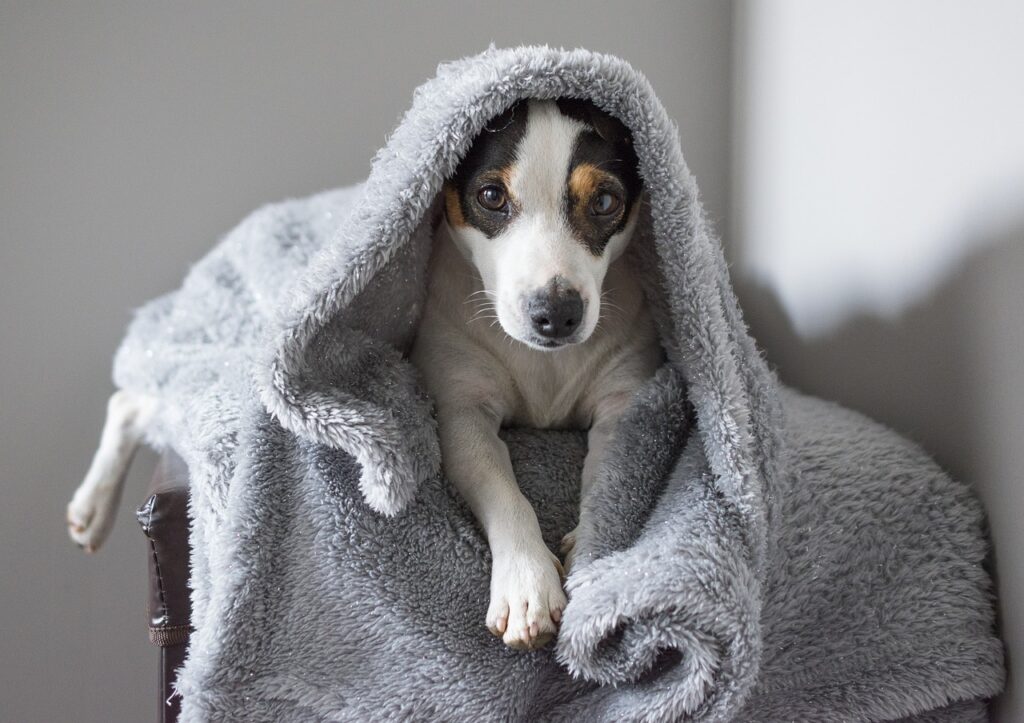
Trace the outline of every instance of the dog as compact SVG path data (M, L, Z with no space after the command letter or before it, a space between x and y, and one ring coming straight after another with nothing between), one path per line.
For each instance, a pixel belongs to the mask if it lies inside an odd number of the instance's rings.
M635 230L644 195L630 136L623 124L584 100L520 101L488 124L443 188L444 208L428 267L428 296L411 355L435 404L444 471L471 508L489 543L493 559L486 627L512 649L535 650L554 637L567 600L561 582L573 559L577 527L562 539L565 567L543 542L535 512L518 488L507 449L498 434L501 425L588 429L588 450L582 471L581 499L587 496L619 419L639 386L656 372L662 352L639 281L623 254Z
M630 137L623 124L586 101L520 101L487 124L443 189L444 210L429 261L427 301L410 356L435 402L444 471L466 501L486 534L493 560L486 626L512 648L530 650L542 647L555 635L566 601L561 581L573 560L575 529L561 540L565 565L544 545L534 510L519 491L506 447L497 434L501 425L588 429L588 451L582 472L581 497L590 489L617 422L639 385L652 376L662 357L654 325L637 278L623 254L633 235L644 196ZM66 509L70 538L88 552L97 551L111 531L130 461L158 409L154 398L122 390L112 395L98 448L85 478Z

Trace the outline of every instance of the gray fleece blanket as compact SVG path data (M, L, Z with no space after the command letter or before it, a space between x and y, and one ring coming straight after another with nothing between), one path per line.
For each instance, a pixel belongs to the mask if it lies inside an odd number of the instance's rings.
M1003 681L1001 645L995 634L981 508L969 489L947 476L916 446L858 414L785 388L775 379L745 329L721 252L681 153L676 129L643 76L614 56L532 47L488 52L439 67L375 159L368 180L354 187L265 207L247 218L192 269L181 288L140 310L116 358L117 385L156 396L163 408L149 442L182 454L192 475L194 633L178 685L186 720L270 721L414 719L477 720L979 720ZM569 600L555 645L533 653L511 651L484 629L490 559L487 545L466 506L442 475L432 407L406 357L425 295L425 265L438 219L440 186L488 120L521 98L586 97L630 127L649 198L630 252L642 271L667 362L634 399L589 501L591 525L578 538L579 559L567 581ZM585 436L573 431L509 429L504 432L520 485L534 505L551 548L576 522Z

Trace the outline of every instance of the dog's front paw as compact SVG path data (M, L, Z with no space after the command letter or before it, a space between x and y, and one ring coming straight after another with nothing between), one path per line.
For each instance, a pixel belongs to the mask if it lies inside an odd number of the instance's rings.
M78 490L67 507L66 518L70 538L87 552L95 552L106 539L115 521L119 489L93 488L92 490Z
M499 555L494 560L491 583L491 598L487 616L487 628L511 648L523 650L535 650L544 646L555 636L562 612L567 602L561 582L564 572L558 558L552 554L539 542L539 549L529 552L518 551Z
M563 564L566 576L570 573L574 564L579 525L562 537L560 545L560 551L563 557Z

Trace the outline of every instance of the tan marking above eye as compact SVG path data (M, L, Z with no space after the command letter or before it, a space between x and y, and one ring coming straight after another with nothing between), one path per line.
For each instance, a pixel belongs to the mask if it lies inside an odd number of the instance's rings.
M511 164L497 170L497 176L500 181L502 186L506 189L506 193L508 193L511 186L513 172L515 168L515 164Z
M581 163L572 170L568 182L569 189L575 206L587 208L591 200L603 186L614 181L614 176L589 163Z
M450 225L457 227L464 227L468 225L462 211L461 205L458 192L452 184L447 183L444 185L445 207L447 219Z

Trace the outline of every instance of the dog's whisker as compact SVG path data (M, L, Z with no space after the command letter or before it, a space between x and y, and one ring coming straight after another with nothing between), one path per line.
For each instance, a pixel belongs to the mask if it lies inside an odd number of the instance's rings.
M600 315L603 316L608 315L612 316L616 315L620 318L626 318L626 310L620 306L610 302L602 304L600 308Z
M484 290L471 293L463 302L464 305L474 305L473 313L477 314L488 311L496 311L496 299ZM486 294L484 297L477 296L482 292Z
M489 297L496 297L497 293L487 289L480 289L470 293L466 298L471 298L478 295L485 295Z
M496 303L486 300L477 300L473 309L474 313L477 313L484 310L489 310L496 311Z
M474 314L487 313L492 312L496 313L497 310L495 305L489 302L485 302L479 304L474 307L473 312Z
M479 320L485 320L498 319L497 315L487 314L479 314L475 315L467 321L467 325Z
M484 307L476 310L469 320L472 321L478 318L487 316L488 317L497 315L497 310L493 308L488 307Z

